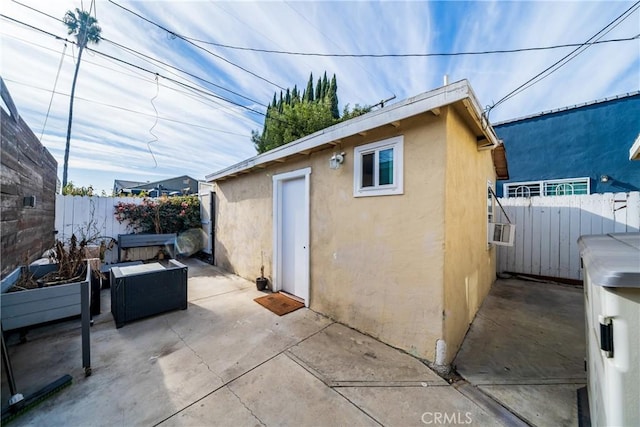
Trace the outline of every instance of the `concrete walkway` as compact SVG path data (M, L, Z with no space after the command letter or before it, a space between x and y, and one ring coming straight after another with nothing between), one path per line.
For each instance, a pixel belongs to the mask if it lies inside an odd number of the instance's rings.
M103 290L102 314L96 317L91 331L92 375L85 378L81 363L79 321L71 321L30 330L27 343L17 344L17 334L11 334L9 349L19 391L27 395L66 373L73 375L73 384L15 420L12 425L83 426L227 425L231 426L280 425L306 426L377 425L401 426L435 424L507 425L504 420L460 392L415 358L305 308L279 318L252 300L264 294L256 290L254 284L190 258L189 265L189 306L187 310L173 312L131 323L117 330L109 311L108 290ZM9 395L3 371L2 397L4 406Z
M542 426L577 426L577 389L586 385L586 373L584 367L585 348L583 299L582 288L564 285L518 280L498 280L478 313L454 362L459 373L473 386L490 396L531 425Z

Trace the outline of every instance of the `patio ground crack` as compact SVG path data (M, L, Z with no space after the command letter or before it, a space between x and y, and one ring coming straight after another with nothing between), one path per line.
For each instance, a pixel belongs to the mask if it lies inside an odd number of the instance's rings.
M261 425L266 427L266 424L260 420L257 416L245 403L240 397L239 395L235 393L232 388L227 385L226 388L228 390L234 395L243 406L260 424Z
M205 367L206 365L207 370L213 374L224 384L225 382L223 378L209 366L209 364L204 360L202 356L199 355L197 351L191 347L177 331L167 322L169 328L181 341L200 361Z

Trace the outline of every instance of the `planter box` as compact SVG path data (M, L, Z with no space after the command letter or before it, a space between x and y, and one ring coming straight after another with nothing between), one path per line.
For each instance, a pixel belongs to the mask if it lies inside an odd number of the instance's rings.
M82 341L83 363L87 375L90 375L90 357L89 338L90 316L90 285L91 269L89 262L84 281L72 283L8 293L7 290L20 278L21 268L17 269L1 282L1 311L0 316L2 324L2 330L7 331L37 325L43 323L80 315L82 324ZM52 271L58 269L56 264L29 266L35 278L39 278Z
M3 330L11 330L26 327L82 314L81 287L88 286L90 279L90 268L88 268L83 281L72 283L8 293L5 292L20 278L21 269L18 268L2 282L2 295L1 302L2 312L1 316ZM31 271L37 279L57 269L57 264L30 266Z
M111 268L111 310L118 329L128 322L150 316L177 309L187 309L187 267L176 260L169 260L163 263L155 263Z

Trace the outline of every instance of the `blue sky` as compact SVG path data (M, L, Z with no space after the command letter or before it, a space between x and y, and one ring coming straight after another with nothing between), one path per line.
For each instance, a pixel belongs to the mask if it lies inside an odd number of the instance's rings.
M446 73L451 82L468 78L482 105L490 105L570 52L572 48L477 56L388 58L349 58L284 55L237 50L201 44L212 52L264 78L254 76L175 37L107 1L96 0L95 12L105 38L174 66L254 100L250 101L161 65L150 63L105 40L93 48L161 75L156 82L155 75L90 52L84 53L77 86L68 178L76 184L110 191L114 179L155 180L186 174L202 180L206 175L256 154L250 139L251 130L261 130L264 116L165 79L170 78L262 112L278 87L305 87L310 71L316 79L325 71L338 77L340 107L373 104L396 95L394 103L441 86ZM316 1L310 2L128 1L113 1L179 34L216 43L263 49L318 53L357 54L431 53L512 49L584 42L635 3L605 1L537 2L422 2ZM61 179L70 89L77 49L49 36L2 18L0 71L21 114L38 137L44 129L42 141L58 161ZM594 45L545 79L493 109L490 118L495 122L640 90L640 40ZM64 24L12 1L4 0L0 5L2 14L66 38ZM90 5L91 1L49 1L19 0L23 4L61 19L67 10ZM636 11L602 39L635 37L640 31L640 12ZM62 64L53 99L52 94L61 58ZM43 127L50 100L52 109Z

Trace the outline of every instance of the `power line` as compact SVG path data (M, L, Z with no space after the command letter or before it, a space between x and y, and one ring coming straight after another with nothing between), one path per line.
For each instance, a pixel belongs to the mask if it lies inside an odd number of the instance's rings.
M151 114L111 104L76 96L75 99L115 109L137 114L148 117L155 118L156 114ZM245 137L250 137L249 135L241 134L192 123L160 116L158 116L158 119L204 129L216 132ZM70 95L66 93L55 91L45 88L22 82L7 78L3 79L7 81L41 91L50 92L53 94L69 97Z
M396 58L419 57L443 57L466 56L475 56L495 54L505 54L535 51L551 50L581 46L585 44L581 43L572 43L546 46L508 49L502 49L479 51L446 52L424 53L379 54L348 54L302 52L274 50L227 45L183 36L185 38L190 39L205 44L210 44L219 47L230 49L249 51L264 53L299 56L359 58ZM630 37L604 40L588 43L585 45L594 45L619 42L630 41L640 38L640 34Z
M196 79L242 98L249 101L266 108L267 106L253 99L220 85L180 68L145 54L134 49L101 36L100 39L129 52L143 57L155 62L171 68ZM11 0L15 3L26 8L60 22L63 22L63 20L35 8L22 3L16 0ZM92 5L95 3L92 0Z
M153 71L105 53L96 50L89 47L84 48L90 52L94 52L104 57L130 66L145 72L153 74L163 78L168 81L172 82L200 95L206 95L206 96L222 100L226 102L262 116L275 120L281 123L290 124L286 120L276 117L269 116L268 114L243 105L228 99L199 88L162 75ZM64 41L73 45L77 44L76 42L56 35L5 15L0 14L1 17L14 22L25 26L31 29L48 35L56 39Z
M197 44L190 40L147 18L111 0L108 1L115 5L149 23L165 31L169 34L173 36L177 37L185 41L193 46L206 52L213 56L222 60L227 63L248 73L262 80L283 90L287 89L273 82L268 79L257 74L225 58Z
M636 40L640 38L640 34L632 37L606 40L599 40L614 28L607 29L622 17L637 6L638 2L609 24L585 42L578 44L566 44L550 46L525 48L505 50L492 50L472 52L435 53L413 54L328 54L280 51L239 47L210 42L180 35L110 0L110 2L171 34L187 41L192 40L227 48L272 53L313 56L360 57L373 57L444 56L481 55L546 50L578 46L570 53L537 75L527 81L488 108L487 112L524 90L544 79L592 45L607 43ZM107 39L103 39L125 50L142 56L224 90L264 107L265 105L231 90L218 85L191 73L144 54L133 49ZM206 95L229 103L268 118L266 114L228 99L159 74L160 77L179 85L192 92L196 92L200 96ZM157 74L153 71L93 49L87 49L104 57L127 65L148 73ZM0 16L51 36L55 38L76 44L75 42L71 41L1 14ZM11 1L58 21L63 21L32 7L23 4L16 0ZM277 120L286 123L279 118L271 117ZM199 45L193 45L201 49Z
M12 2L36 12L48 17L49 17L60 22L65 22L61 19L47 13L25 4L20 2L16 0L12 0Z
M397 58L420 57L444 57L467 56L476 56L496 54L505 54L535 51L552 50L582 46L586 43L571 43L544 46L520 48L508 49L498 49L478 51L444 52L422 53L399 53L395 54L385 53L365 53L361 54L349 53L325 53L293 51L266 49L231 45L214 42L178 34L171 33L178 37L200 43L228 49L273 54L296 56L328 57L343 58ZM602 40L585 44L588 45L594 45L621 42L636 40L640 38L640 34L631 37Z
M299 16L312 26L313 28L327 40L344 52L341 48L339 44L334 41L331 37L326 34L312 22L303 14L295 8L289 2L285 0L284 3ZM377 78L374 74L370 69L362 64L363 61L354 61L355 64L366 73L373 78L374 82ZM385 90L389 93L392 92L387 89ZM395 94L392 95L395 97Z
M178 93L209 107L213 106L217 109L222 109L224 113L232 115L243 120L251 122L254 125L261 125L263 124L237 112L236 110L213 99L210 99L199 93L194 93L187 88L183 90L163 84L159 85L163 87ZM153 82L155 79L147 79L142 72L134 70L127 72L120 69L112 68L100 63L89 60L85 60L86 63L108 70L112 71L147 82ZM0 35L37 47L41 49L57 53L60 51L14 36L15 35L0 32ZM106 60L112 62L116 65L124 68L125 65L109 58L103 58ZM168 70L171 74L179 75ZM71 56L71 54L66 54L66 56Z
M640 1L638 1L608 24L568 54L562 57L562 58L510 92L487 109L487 117L491 110L507 100L545 78L566 64L593 44L592 40L603 37L605 35L621 22L625 20L634 12L638 9L638 5L640 5Z
M478 51L444 52L422 53L377 54L371 53L358 54L344 53L322 53L278 50L247 47L231 45L204 40L176 33L166 29L164 30L177 37L200 43L228 49L274 54L301 56L330 57L365 58L392 58L415 57L443 57L466 56L476 56L496 54L505 54L536 51L554 50L558 49L596 45L629 41L640 39L640 34L633 36L622 38L610 39L584 43L571 43L543 46L508 49L498 49ZM61 21L60 19L15 0L11 1L54 19Z
M188 90L196 93L201 96L206 95L226 102L262 116L275 120L281 123L291 124L287 121L277 117L273 117L265 113L243 105L218 95L168 77L147 69L138 65L129 62L105 53L98 51L87 46L86 50L100 55L108 59L122 63L138 69L145 72L150 73L181 86ZM4 18L55 38L72 44L72 47L77 44L75 41L69 40L16 19L0 14L0 17ZM57 18L13 0L16 3L24 6L35 11L58 20ZM259 103L257 105L263 105Z
M61 69L66 52L67 44L65 43L60 60L54 83L53 89L49 103L43 126L40 137L41 141L46 127L46 126L50 112L55 92Z
M437 53L382 54L331 54L283 51L234 46L202 40L178 34L161 26L110 0L114 4L177 37L225 48L268 53L308 56L335 57L370 57L374 58L397 57L420 57L478 55L501 54L548 50L571 47L579 47L572 52L540 74L549 70L581 49L594 45L608 43L630 41L640 39L640 34L631 37L603 40L588 41L583 43L576 43L537 47L510 49L465 52ZM147 58L148 62L153 61L176 70L189 76L259 105L266 108L266 105L259 102L187 71L108 39L101 39L131 53ZM542 77L533 83L537 76L513 91L516 93L508 94L504 99L494 104L491 109L546 77ZM16 0L11 0L15 3L41 14L58 21L63 22L61 19L24 4ZM300 14L296 9L292 8L296 13Z
M120 48L148 59L152 61L156 62L165 66L176 70L189 76L218 88L226 91L239 97L252 102L258 105L262 106L266 108L267 106L253 99L243 95L230 89L224 87L201 77L155 58L118 43L105 38L103 40L112 44Z
M160 74L133 63L121 59L97 50L87 46L85 49L89 51L125 64L145 72L161 77L166 80L201 93L210 97L216 98L262 116L266 116L266 114L262 112L229 99L177 80ZM27 27L33 30L46 34L59 40L77 45L76 41L69 40L16 19L0 14L0 17Z
M252 123L252 125L262 125L259 122L239 113L234 109L215 100L206 97L200 93L193 93L188 87L183 90L160 83L161 88L162 87L178 93L201 104L211 108L212 107L225 113ZM153 82L153 79L147 79L142 73L138 72L134 74L120 70L117 70L98 63L88 61L88 62L100 67L110 70L112 70L146 82ZM109 58L103 58L106 60L111 62L120 67L124 67L126 66Z
M183 90L170 86L161 83L160 86L172 91L179 93L186 97L209 107L214 107L220 109L225 113L249 122L253 125L257 125L261 126L262 124L246 116L239 113L234 109L222 104L215 100L206 97L200 93L193 93L188 87ZM112 68L102 64L89 60L85 60L85 62L101 68L119 73L129 77L152 83L155 79L149 79L145 77L143 73L134 70L128 71ZM60 51L14 36L10 34L0 33L2 35L39 48L45 50L57 53ZM113 62L116 65L123 68L126 66L109 58L104 58L105 60ZM71 56L69 53L65 56ZM164 120L171 120L166 118Z

